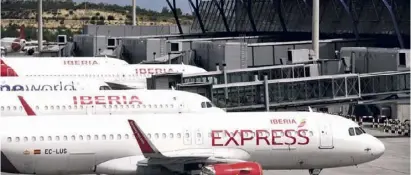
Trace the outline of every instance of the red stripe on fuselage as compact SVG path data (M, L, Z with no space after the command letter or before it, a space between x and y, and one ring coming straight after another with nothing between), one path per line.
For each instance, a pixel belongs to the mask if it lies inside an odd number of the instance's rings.
M36 115L32 108L31 108L22 96L18 96L19 100L21 103L28 116L34 116Z

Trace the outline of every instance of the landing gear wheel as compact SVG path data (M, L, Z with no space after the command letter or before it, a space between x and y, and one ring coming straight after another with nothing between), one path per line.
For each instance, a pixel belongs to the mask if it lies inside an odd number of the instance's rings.
M309 174L312 175L319 175L322 170L323 169L309 169Z

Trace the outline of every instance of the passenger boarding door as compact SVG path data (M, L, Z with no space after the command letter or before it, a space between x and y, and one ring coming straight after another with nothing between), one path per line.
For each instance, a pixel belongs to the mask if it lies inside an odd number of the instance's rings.
M333 135L332 128L330 124L331 123L320 123L319 131L320 143L319 148L322 149L332 149L334 148L333 143Z
M33 174L34 172L34 159L33 154L31 154L30 150L26 150L22 153L25 155L23 163L23 169L24 173L29 174ZM3 158L3 155L2 156Z
M95 105L86 105L84 106L86 109L86 114L89 115L95 115L96 113Z

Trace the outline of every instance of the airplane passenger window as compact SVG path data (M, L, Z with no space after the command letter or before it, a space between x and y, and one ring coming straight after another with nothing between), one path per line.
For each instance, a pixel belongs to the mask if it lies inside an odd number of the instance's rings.
M102 135L102 140L106 140L106 135Z
M181 134L179 132L177 135L177 138L181 138Z
M50 136L48 136L48 141L51 141L52 139L52 137Z
M129 105L126 105L126 109L130 108L129 107Z
M157 105L155 103L154 108L157 108Z
M11 109L10 106L7 106L7 110L11 111L9 110Z
M35 110L39 110L39 106L34 107L37 109Z
M361 130L357 127L355 127L355 129L356 135L360 135L363 134Z
M84 108L81 104L80 109L82 110Z
M28 141L28 137L24 137L24 142L27 142Z
M98 140L98 135L95 135L94 138L94 140Z
M56 108L56 110L60 110L60 106L57 105Z
M147 136L150 140L151 137L151 134L149 133L148 132Z
M19 110L22 111L22 106L21 107L20 105Z
M87 135L87 140L91 140L91 136L89 135Z
M190 136L189 133L185 133L185 137L188 138Z
M54 110L54 106L50 106L50 110Z
M1 111L4 111L4 107L2 105L1 107Z
M114 135L112 134L110 134L110 140L113 140L114 139Z
M166 138L166 134L164 132L162 135L163 138Z
M151 108L151 105L149 103L148 108Z
M71 140L75 141L73 140L75 140L75 136L73 134L71 137Z
M162 104L160 104L159 107L162 108L163 108Z
M146 105L142 105L143 108L146 108Z
M63 138L64 141L67 141L68 139L67 135L66 137L65 135Z
M353 128L349 128L349 134L350 136L354 136L355 135L354 130Z
M42 136L40 136L40 141L44 141L44 137Z
M114 108L117 109L117 105L114 105Z
M170 107L173 108L173 104L170 104Z
M19 142L20 140L19 136L18 138L17 136L15 139L16 142Z
M12 140L11 136L10 138L9 136L7 139L8 142L11 142Z
M197 138L201 138L201 133L197 133Z
M165 104L165 108L168 108L168 106L169 105Z
M79 140L83 140L83 136L81 134L79 137Z
M129 135L127 134L125 134L125 139L129 139Z
M77 110L77 106L74 106L73 109L76 110Z
M159 138L159 134L157 133L155 133L155 138L158 139Z
M117 140L121 140L121 135L119 134L117 134Z
M58 137L57 135L55 138L56 141L59 141L60 139L59 135Z
M172 133L171 132L169 137L172 138L174 137L174 134Z
M36 137L34 135L32 138L32 141L36 141Z
M13 110L15 111L16 110L16 106L13 106Z

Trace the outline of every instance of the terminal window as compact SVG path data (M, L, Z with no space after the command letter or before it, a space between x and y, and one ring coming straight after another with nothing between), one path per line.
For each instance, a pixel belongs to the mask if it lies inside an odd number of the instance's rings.
M406 57L405 53L399 53L399 65L404 66L406 65Z
M177 43L171 43L171 51L179 51L179 44Z

